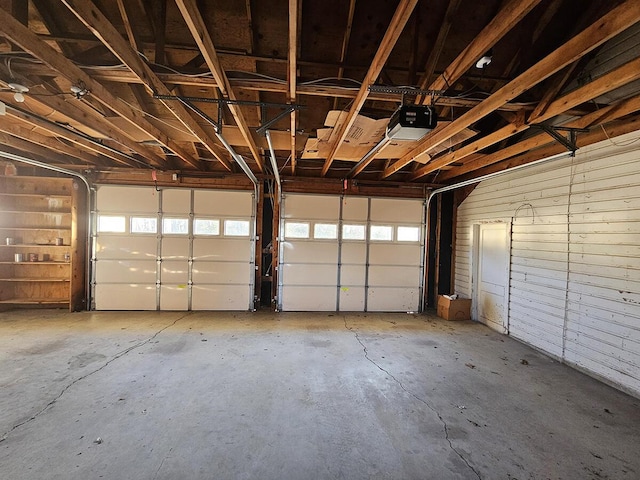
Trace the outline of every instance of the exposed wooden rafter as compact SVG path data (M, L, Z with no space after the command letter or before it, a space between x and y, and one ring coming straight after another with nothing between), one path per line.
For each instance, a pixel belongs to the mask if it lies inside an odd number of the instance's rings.
M527 90L588 53L612 37L640 20L640 0L627 0L567 42L493 94L481 103L464 114L453 122L433 134L426 137L411 151L384 171L382 177L385 178L397 172L427 150L442 143L453 136Z
M188 27L216 81L218 87L224 96L233 101L237 100L236 94L230 84L218 57L213 41L210 35L205 22L196 4L195 0L176 0L176 3ZM245 140L260 171L263 171L263 164L262 157L239 105L230 102L229 108L239 128L242 135Z
M151 92L163 95L171 95L171 91L155 74L147 64L119 33L113 25L91 1L69 0L61 0L67 7L96 37L100 39L105 46L142 80L145 85ZM226 154L203 129L187 109L179 102L168 100L161 101L165 106L227 169L231 171L231 165L226 158ZM204 168L201 161L186 154L184 160L194 167L200 169Z
M197 165L183 149L146 119L141 113L137 112L116 96L100 83L96 81L73 63L48 45L40 40L35 34L18 22L5 12L4 18L0 25L0 33L27 52L39 59L74 85L77 82L82 82L96 100L116 112L132 126L148 135L181 157L185 162Z
M584 86L550 103L544 114L539 115L535 120L536 125L563 113L572 107L591 100L613 88L617 88L636 80L640 79L640 58L637 58ZM483 138L451 153L435 159L413 173L410 180L414 180L437 170L442 167L458 161L489 146L493 145L526 129L534 122L526 124L522 121L515 125L502 128ZM524 120L524 111L522 116Z
M375 82L383 68L397 41L412 13L417 3L417 0L401 0L396 10L389 26L372 61L369 69L346 117L331 143L330 152L326 159L321 172L321 176L325 176L334 160L336 153L346 137L366 99L367 99L369 86Z
M426 89L434 73L448 34L453 22L459 6L462 0L451 0L448 4L446 11L437 36L431 49L425 67L424 72L419 81L419 89Z
M289 28L288 57L289 61L288 66L288 102L294 105L296 101L297 83L297 60L299 17L299 4L301 0L289 0ZM294 176L296 165L296 141L297 119L297 110L292 110L290 117L291 155L291 172Z
M445 181L497 163L554 142L547 134L542 132L491 154L481 156L452 169L439 175L440 181ZM596 125L602 125L619 119L623 117L640 111L640 95L621 101L575 120L562 124L562 126L572 128L586 128Z
M461 78L476 62L482 56L531 11L542 0L511 0L455 59L431 84L429 90L446 90Z
M117 0L118 8L120 12L127 35L127 38L131 46L134 50L139 52L142 51L142 47L138 41L136 33L133 28L132 23L129 17L130 15L126 5L125 0Z

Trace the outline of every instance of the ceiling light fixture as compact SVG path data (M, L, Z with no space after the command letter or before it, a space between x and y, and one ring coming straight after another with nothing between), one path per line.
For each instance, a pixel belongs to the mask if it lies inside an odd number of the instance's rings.
M483 69L487 67L492 61L492 49L490 49L487 53L480 58L475 64L476 68Z
M70 89L73 95L78 99L82 98L83 97L89 93L88 89L82 84L78 85L71 85Z
M9 88L14 92L14 100L19 103L23 103L25 100L24 93L25 93L29 92L29 88L21 84L17 83L8 83Z

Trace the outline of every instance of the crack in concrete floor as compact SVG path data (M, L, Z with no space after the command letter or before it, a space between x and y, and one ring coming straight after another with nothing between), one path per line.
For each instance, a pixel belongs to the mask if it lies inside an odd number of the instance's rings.
M169 328L175 326L177 322L189 316L192 312L188 312L174 320L173 322L156 331L153 335L143 341L137 343L117 353L98 368L79 377L68 384L50 401L44 407L28 418L12 427L0 437L0 443L4 442L13 431L33 421L43 414L51 407L73 386L79 382L97 373L105 368L114 361L126 355L132 351L145 345L152 341L161 333Z
M483 480L480 474L459 451L455 448L449 436L448 425L438 410L425 400L406 388L401 381L375 361L369 357L367 347L361 339L357 331L352 327L348 326L346 316L343 317L345 328L349 331L354 334L356 340L361 346L363 350L365 359L387 375L405 392L419 402L423 404L434 413L442 424L445 435L445 438L450 448L467 466L471 470L472 470L479 480Z

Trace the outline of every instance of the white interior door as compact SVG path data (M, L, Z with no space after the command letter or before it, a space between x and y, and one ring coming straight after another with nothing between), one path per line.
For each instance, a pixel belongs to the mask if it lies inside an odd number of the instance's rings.
M503 333L508 333L508 306L510 259L510 224L506 223L493 223L477 225L476 236L477 248L475 301L478 320L492 328Z

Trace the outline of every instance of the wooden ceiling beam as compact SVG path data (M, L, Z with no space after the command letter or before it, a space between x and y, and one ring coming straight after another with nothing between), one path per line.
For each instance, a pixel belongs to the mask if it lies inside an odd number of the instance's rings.
M479 152L483 149L496 144L512 136L529 128L524 122L524 113L522 113L520 122L510 124L495 131L479 139L452 152L446 154L431 161L426 165L413 172L409 179L415 180L426 175Z
M50 149L8 134L0 132L0 149L18 155L25 155L26 152L32 157L45 163L49 163L56 162L60 164L68 163L72 157L60 154Z
M510 0L504 7L474 39L432 83L429 87L430 90L445 90L453 86L477 61L481 57L529 13L535 7L539 4L541 0Z
M143 51L143 49L132 26L131 22L129 18L129 14L124 0L117 0L118 9L122 18L125 29L127 35L127 39L132 47L135 51L139 52Z
M28 53L39 59L49 67L74 84L82 82L89 91L91 96L129 122L131 126L136 128L153 138L186 161L190 160L197 165L181 147L147 120L141 113L137 112L72 62L41 40L36 35L5 12L3 16L3 20L0 24L0 33Z
M214 77L218 87L224 96L232 101L237 100L236 94L231 86L224 70L221 64L211 36L204 20L198 8L195 0L176 0L176 3L190 31L204 58L207 65ZM262 156L239 105L232 103L228 106L238 126L242 136L246 142L250 150L260 172L264 171Z
M321 172L321 176L325 176L331 165L339 148L345 139L349 131L356 119L357 115L367 98L369 86L375 83L414 9L418 0L401 0L396 10L388 28L372 61L370 67L354 100L346 118L331 141L330 149Z
M500 162L507 159L541 147L554 141L545 133L540 133L494 153L473 160L451 170L440 174L438 179L445 181ZM562 124L562 126L572 128L588 128L597 125L603 125L607 123L615 121L623 117L640 111L640 95L623 100L585 116Z
M64 143L61 139L43 135L34 131L30 128L26 128L17 124L9 124L7 121L0 123L0 131L4 133L34 144L56 153L70 157L91 165L106 166L101 158L71 145Z
M87 106L86 102L74 99L67 101L71 98L62 94L57 95L52 92L51 87L47 90L38 80L32 81L12 70L13 76L23 83L30 86L29 102L35 102L65 116L70 120L80 125L90 125L92 130L99 132L116 143L125 147L138 154L152 166L158 168L165 168L166 160L161 156L157 154L150 148L140 144L131 138L127 133L111 124L91 106ZM0 65L0 72L8 79L9 72L5 66Z
M536 118L534 123L541 123L566 111L573 107L592 100L606 93L636 80L640 79L640 56L624 64L608 73L597 78L591 82L551 102L543 114L540 115Z
M340 79L343 77L345 68L344 64L349 46L355 12L356 0L350 0L349 5L347 20L345 27L344 35L342 40L341 51L339 61L339 66L337 78Z
M53 122L47 121L39 117L34 115L7 105L7 115L37 128L40 128L49 132L54 136L64 138L86 151L87 150L96 154L110 159L121 165L138 168L139 164L123 154L108 148L83 136L73 132Z
M457 13L457 10L462 0L451 0L449 2L436 39L430 51L425 67L424 71L418 83L420 89L426 89L435 71L439 59L443 49L450 29ZM420 102L420 98L416 98L416 103Z
M550 104L543 115L538 116L535 121L536 125L565 112L574 106L591 100L609 91L622 86L640 78L640 57L621 66L576 90L558 99ZM411 177L412 181L452 163L460 160L487 147L529 128L532 123L524 124L524 112L522 112L522 120L513 126L511 133L509 127L505 127L477 141L434 160L418 170Z
M448 125L433 134L429 135L419 142L417 146L383 172L382 179L395 173L411 162L416 157L447 140L537 84L583 56L614 36L640 20L640 0L627 0L558 48L479 104Z
M299 21L299 0L289 0L289 24L288 47L288 98L290 104L296 104L297 80L297 61ZM291 174L295 176L296 162L296 142L297 120L297 110L293 110L290 115L290 131L291 145L290 149L291 159Z
M120 34L117 30L92 1L84 0L62 0L63 4L122 62L143 81L144 85L154 94L167 95L172 95L171 91L155 74L148 65ZM163 104L216 158L227 170L231 171L231 165L226 158L226 154L221 147L214 142L185 107L177 101L167 100L160 100ZM205 169L202 161L194 158L184 152L186 157L182 159L194 168Z
M505 161L490 164L474 172L473 176L465 176L460 178L460 181L504 170L562 153L566 151L565 147L557 143L554 142L545 144L545 146L531 151L527 150L524 154L516 156ZM616 121L607 126L607 130L597 129L584 135L578 137L577 142L579 148L580 148L624 134L640 130L640 114L629 118Z

